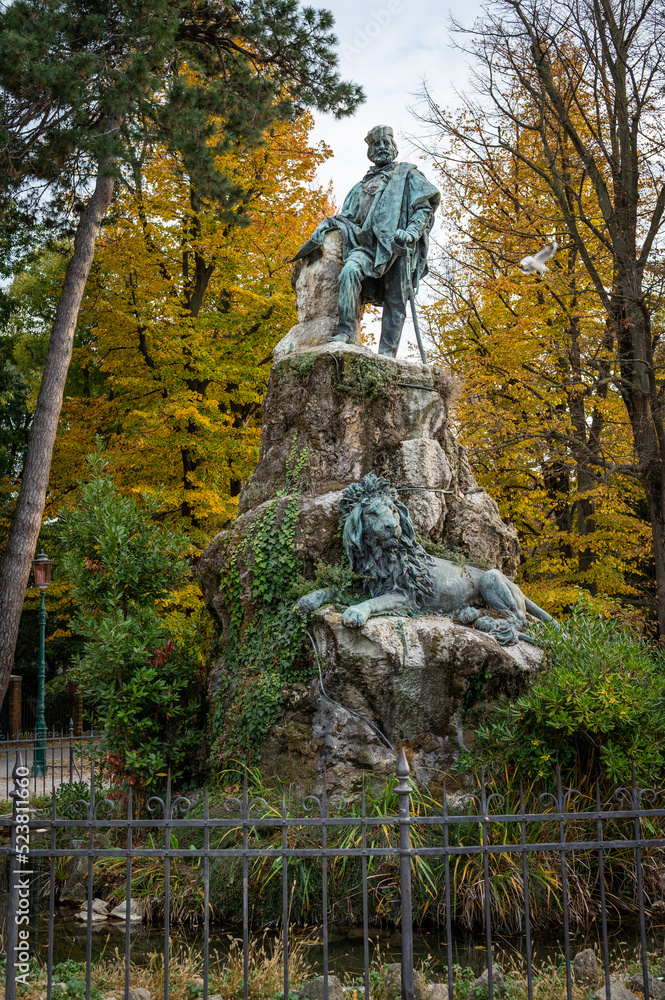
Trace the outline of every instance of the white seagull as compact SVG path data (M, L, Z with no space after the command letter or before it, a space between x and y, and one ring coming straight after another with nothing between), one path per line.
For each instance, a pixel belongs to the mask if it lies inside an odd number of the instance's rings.
M552 257L558 248L557 240L553 240L533 256L527 256L521 259L519 266L524 274L532 274L543 273L550 270L544 263Z

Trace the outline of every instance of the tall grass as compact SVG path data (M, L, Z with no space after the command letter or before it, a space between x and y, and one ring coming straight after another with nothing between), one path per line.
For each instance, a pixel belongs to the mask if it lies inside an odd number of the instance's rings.
M524 883L521 853L489 853L489 901L493 930L512 935L524 931ZM561 853L552 849L527 854L527 891L533 931L545 931L561 926L563 881ZM450 895L453 924L475 932L485 925L485 884L482 854L461 853L450 858ZM600 919L600 880L597 850L581 848L564 856L571 928L584 929ZM445 926L445 862L442 855L414 858L412 864L414 923L421 926ZM270 855L249 861L250 920L254 926L278 926L282 919L282 858ZM361 858L337 857L328 860L328 918L339 923L362 923ZM316 924L322 920L322 866L319 858L293 858L287 863L291 921ZM396 927L400 919L399 857L368 857L368 900L371 923ZM635 855L632 848L605 851L605 893L610 920L633 917L637 912ZM172 919L197 924L203 921L203 868L201 858L171 860ZM214 919L233 921L242 920L242 862L240 858L210 859L210 900ZM164 867L162 859L134 858L131 894L141 902L150 921L163 917ZM443 827L426 820L441 813L441 804L420 791L413 791L411 838L414 848L443 846ZM651 847L641 852L646 909L665 898L665 850ZM125 898L125 859L101 859L95 863L95 889L114 902ZM282 790L267 786L258 775L250 775L248 799L262 799L261 815L281 816ZM373 817L396 816L398 809L395 781L389 781L379 796L366 795L366 814ZM486 825L490 845L520 845L522 832L519 822L494 821ZM396 824L388 822L365 828L368 848L398 847L399 832ZM514 774L505 774L502 786L505 801L493 800L492 810L495 815L520 811L520 790ZM327 847L342 849L361 847L361 825L327 828ZM546 812L542 821L527 824L528 843L551 843L559 840L559 823ZM482 844L481 823L449 826L450 846L471 847ZM288 830L288 847L315 848L321 847L321 827L292 826ZM278 827L252 827L249 832L250 848L280 849L283 833ZM566 824L566 841L591 841L596 839L596 821L573 819ZM210 832L211 848L243 847L241 826ZM190 826L172 834L172 846L202 848L203 831ZM633 837L633 820L605 821L604 839L627 840ZM523 792L526 812L553 811L553 803L540 804L535 785ZM357 798L346 804L331 802L330 815L359 816L362 804ZM221 811L229 796L229 789L209 797L210 815L229 815ZM665 821L641 821L646 837L665 837ZM582 811L595 808L594 795L588 791L567 808ZM294 818L304 815L301 801L287 799L287 816ZM191 816L202 816L203 804L200 800L191 811ZM473 817L474 802L456 811ZM150 847L150 833L134 846ZM487 790L499 793L497 784Z
M248 991L250 1000L280 1000L283 996L283 952L280 940L264 941L250 941ZM172 1000L199 1000L202 993L203 957L182 945L172 945L169 964L169 995ZM243 995L243 957L240 943L235 940L224 957L213 951L210 959L208 985L210 995L216 994L224 1000L236 1000ZM91 970L92 1000L120 1000L124 992L124 959L116 950L114 956L94 963ZM164 994L164 955L153 952L130 965L130 988L145 988L157 999ZM535 967L533 971L533 1000L560 1000L566 991L565 963L561 960ZM68 960L53 968L53 983L65 983L67 1000L84 1000L86 988L85 963ZM505 1000L527 1000L526 970L523 960L517 956L504 962ZM303 949L294 941L289 958L289 988L296 992L315 975L308 967ZM395 1000L386 988L386 967L378 948L370 969L370 1000ZM29 988L19 987L20 1000L43 1000L46 984L46 970L43 964L35 963L31 972ZM423 1000L427 1000L433 983L447 984L447 967L435 968L429 960L420 965ZM612 979L625 983L630 974L641 969L638 955L625 953L614 961L611 971ZM471 969L454 965L453 970L454 1000L464 1000L476 976ZM362 977L340 974L350 1000L358 1000L364 989ZM573 985L573 1000L587 1000L600 983L590 986ZM663 955L649 955L650 974L659 975Z

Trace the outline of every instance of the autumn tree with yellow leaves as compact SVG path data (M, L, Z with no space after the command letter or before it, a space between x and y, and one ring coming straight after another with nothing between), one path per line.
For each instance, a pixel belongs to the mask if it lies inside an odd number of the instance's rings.
M577 249L565 236L560 210L544 182L525 168L520 156L498 149L478 163L464 156L464 142L457 138L440 164L447 239L432 267L440 297L428 310L431 335L445 362L462 380L463 389L458 410L460 431L479 479L500 503L503 515L516 524L523 548L522 582L533 599L559 613L576 601L579 587L599 596L646 602L645 580L638 580L649 558L649 529L641 486L620 470L632 462L633 443L625 407L613 381L618 370L604 317ZM544 277L521 274L519 258L542 247L555 233L562 244ZM560 149L586 198L589 213L595 208L588 178L575 162L574 152L562 141ZM523 154L538 159L537 138L525 131L513 139ZM480 123L469 115L461 115L455 127L472 137ZM610 279L608 263L598 254L596 264Z
M258 416L272 361L272 348L296 320L289 260L321 217L333 211L328 192L314 183L315 168L329 155L325 145L310 146L311 116L303 115L296 122L273 127L263 148L224 164L249 194L242 207L245 225L231 228L212 206L199 203L178 157L164 149L131 177L119 197L112 221L103 231L80 315L78 336L54 459L51 483L51 510L61 503L82 471L84 459L101 436L105 456L119 486L147 493L162 492L162 516L181 523L202 542L234 515L241 485L257 461L260 430Z
M665 180L655 165L665 139L658 115L665 33L653 20L656 9L648 0L617 13L609 1L543 8L528 0L499 0L463 39L477 61L476 89L461 113L447 113L427 94L424 117L441 139L429 146L443 170L448 198L446 249L438 269L444 296L432 316L435 339L467 382L462 426L489 490L502 493L504 513L515 518L524 540L526 587L541 604L553 596L535 592L547 580L560 590L559 605L569 603L571 584L581 584L593 592L635 597L635 576L652 567L656 583L655 617L665 635L665 513L661 486L665 475L660 329L663 301L661 252L656 238L665 210ZM519 258L538 250L555 235L561 247L543 277L520 274Z

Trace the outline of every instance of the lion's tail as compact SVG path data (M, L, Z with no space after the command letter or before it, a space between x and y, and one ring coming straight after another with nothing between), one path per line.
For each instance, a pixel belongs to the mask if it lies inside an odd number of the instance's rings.
M546 622L553 622L557 624L554 618L541 608L525 596L525 603L526 611L540 620Z

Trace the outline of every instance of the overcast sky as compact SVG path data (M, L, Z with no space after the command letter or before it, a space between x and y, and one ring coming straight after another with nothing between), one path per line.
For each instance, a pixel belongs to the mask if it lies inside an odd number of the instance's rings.
M464 89L468 73L465 57L451 47L449 26L451 14L465 25L471 23L480 11L479 0L368 0L324 0L319 5L328 7L335 16L335 31L338 37L341 75L362 85L367 99L353 118L338 122L329 116L318 115L313 139L325 139L335 154L320 170L319 176L326 182L332 180L336 198L340 206L347 191L362 177L369 165L364 137L373 125L386 124L393 127L400 151L399 158L413 161L417 155L404 136L417 132L418 126L408 109L415 104L424 79L438 102L444 105L457 104L454 88ZM413 356L415 343L409 317L399 355ZM420 169L435 182L435 176L427 163L420 162Z
M376 124L393 125L400 149L400 159L413 158L413 151L400 135L413 133L417 126L408 109L415 104L424 79L441 104L456 103L454 88L463 89L468 73L464 55L451 48L449 25L451 15L466 24L473 21L481 9L478 0L386 0L321 0L335 16L335 31L339 40L340 72L343 77L361 84L366 94L366 102L352 118L337 123L331 116L318 115L315 137L325 139L332 147L335 156L321 169L321 178L332 179L339 202L368 166L364 136Z

